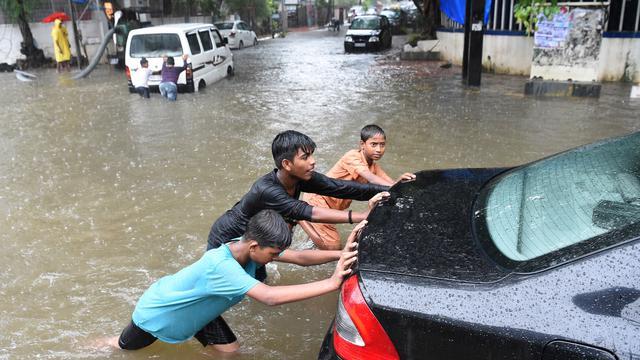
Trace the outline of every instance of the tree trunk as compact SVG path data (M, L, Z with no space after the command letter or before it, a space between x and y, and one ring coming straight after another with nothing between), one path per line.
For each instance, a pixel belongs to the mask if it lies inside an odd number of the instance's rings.
M424 5L424 10L423 14L424 18L424 32L425 36L429 39L436 39L436 31L439 24L438 7L438 0L425 0Z
M16 0L17 5L19 10L17 18L17 23L20 29L23 40L21 44L21 53L26 56L26 61L22 62L21 68L39 67L48 62L44 55L43 51L35 46L33 36L29 26L23 0Z

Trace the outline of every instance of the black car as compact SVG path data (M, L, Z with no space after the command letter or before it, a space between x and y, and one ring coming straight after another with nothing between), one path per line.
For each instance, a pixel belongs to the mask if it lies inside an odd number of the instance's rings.
M391 47L392 39L391 31L389 21L385 16L377 15L366 15L360 16L353 19L345 36L344 45L345 52L349 53L357 50L372 51L380 51Z
M389 9L385 9L381 11L380 15L387 17L390 27L392 34L396 34L400 32L401 18L401 13L399 10L397 11Z
M573 149L517 168L457 169L419 172L416 181L394 185L389 200L371 211L368 225L361 234L356 273L343 283L336 316L321 347L320 359L608 359L637 359L640 354L640 132Z

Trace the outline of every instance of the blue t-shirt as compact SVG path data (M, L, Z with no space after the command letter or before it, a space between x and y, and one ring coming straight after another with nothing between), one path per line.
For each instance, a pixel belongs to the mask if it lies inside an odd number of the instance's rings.
M140 298L132 315L133 322L139 327L163 341L169 343L176 343L185 341L192 337L208 323L243 299L244 295L259 282L255 278L256 263L250 260L244 268L234 259L228 246L223 246L207 251L198 261L174 274L162 278L153 284Z

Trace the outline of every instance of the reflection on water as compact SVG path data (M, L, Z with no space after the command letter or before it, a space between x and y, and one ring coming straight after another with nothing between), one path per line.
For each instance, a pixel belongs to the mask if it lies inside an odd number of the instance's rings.
M399 63L387 57L367 54L343 55L341 38L327 31L296 34L235 53L236 75L196 94L180 94L177 103L168 103L155 94L147 102L127 92L122 73L103 66L87 80L78 82L40 70L38 83L21 83L11 74L0 74L4 90L0 103L4 109L0 118L0 235L2 272L0 278L0 358L205 358L197 341L176 346L158 343L143 351L110 353L91 349L86 344L96 337L116 335L127 323L137 299L153 280L179 269L201 257L211 222L245 193L253 181L273 167L269 144L277 132L287 129L301 130L317 141L318 170L325 171L346 151L357 144L360 127L375 122L388 131L388 152L381 164L391 175L431 168L502 166L518 164L597 139L637 131L640 102L628 101L629 86L605 83L601 99L536 99L521 96L524 78L484 75L482 89L467 89L460 84L460 68L442 69L431 63ZM335 309L336 295L272 308L245 300L225 316L244 346L240 358L314 358ZM277 285L304 282L330 276L332 265L305 269L281 264L270 270ZM294 247L310 246L298 230Z

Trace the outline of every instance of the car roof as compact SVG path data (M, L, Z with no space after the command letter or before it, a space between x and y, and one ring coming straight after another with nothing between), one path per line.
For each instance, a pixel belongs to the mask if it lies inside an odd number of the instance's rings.
M198 29L205 27L216 27L212 24L202 23L181 23L177 24L170 24L148 27L133 30L129 33L132 35L148 34L167 33L174 33L179 32L186 33Z

